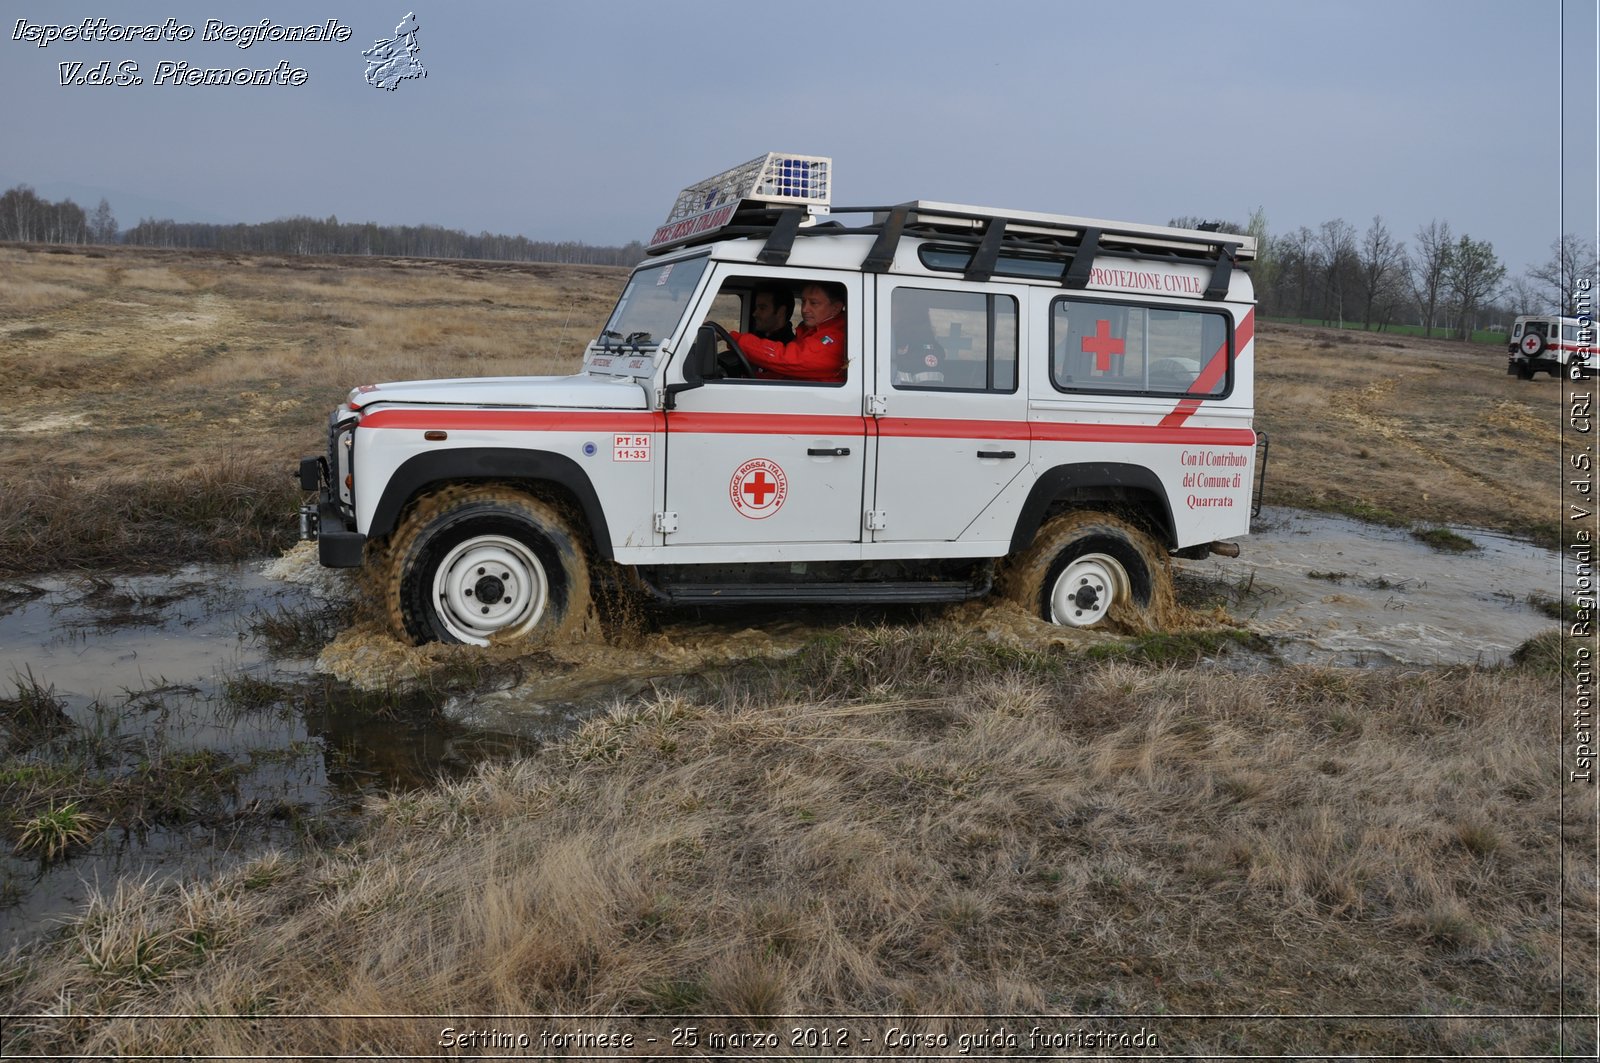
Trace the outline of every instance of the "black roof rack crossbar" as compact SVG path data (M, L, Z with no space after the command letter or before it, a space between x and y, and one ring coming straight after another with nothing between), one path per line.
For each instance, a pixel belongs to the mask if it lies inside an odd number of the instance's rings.
M801 208L790 208L779 212L768 236L765 245L758 255L759 262L770 265L783 265L787 263L800 223L805 213Z
M1203 295L1203 299L1215 301L1225 299L1231 285L1231 275L1238 244L1226 243L1219 246L1220 253L1214 266L1211 279Z
M1094 260L1098 251L1101 232L1100 228L1088 227L1083 231L1078 248L1064 272L1061 282L1064 287L1075 289L1084 289L1088 285Z
M807 212L801 208L772 206L753 202L742 204L731 223L646 249L647 257L723 239L746 237L765 240L757 259L768 265L786 265L797 237L852 234L875 237L861 265L862 272L884 273L892 266L900 242L908 237L974 249L961 271L968 280L986 280L1007 270L1001 260L1006 255L1062 263L1058 283L1069 288L1085 288L1097 259L1109 255L1136 260L1212 264L1212 276L1203 296L1209 300L1226 299L1233 270L1249 268L1239 257L1243 247L1234 234L1169 231L1087 224L1088 219L1016 218L974 208L911 201L894 205L832 208L831 216L867 216L866 224L846 225L835 221L805 226Z
M871 249L861 264L862 271L869 273L882 273L887 271L892 263L910 210L910 204L900 204L890 210Z
M989 219L980 243L963 275L966 281L984 282L991 279L997 264L1006 229L1006 219L999 217Z

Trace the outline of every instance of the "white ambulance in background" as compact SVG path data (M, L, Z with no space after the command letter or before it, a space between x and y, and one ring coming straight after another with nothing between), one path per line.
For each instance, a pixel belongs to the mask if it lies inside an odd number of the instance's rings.
M1553 376L1595 375L1594 340L1592 325L1581 322L1578 318L1548 315L1533 315L1517 317L1509 335L1508 350L1510 354L1507 372L1522 379L1531 379L1541 370Z
M934 602L1006 593L1046 621L1075 626L1148 623L1168 575L1168 556L1237 555L1259 488L1253 400L1254 296L1246 268L1257 252L1251 236L923 201L859 208L832 207L830 159L772 152L684 189L574 376L438 380L361 386L330 416L327 451L301 462L301 485L320 494L301 516L325 566L375 566L395 634L416 641L484 643L560 629L590 604L590 585L624 572L662 599L674 603ZM808 282L829 282L845 294L846 366L842 383L778 379L750 371L728 333L748 330L755 291L778 283L797 297Z

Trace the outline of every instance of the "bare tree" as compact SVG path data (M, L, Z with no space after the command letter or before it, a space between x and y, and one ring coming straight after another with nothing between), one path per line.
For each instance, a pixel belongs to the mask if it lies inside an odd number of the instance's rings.
M1277 265L1273 242L1269 235L1267 220L1264 207L1258 207L1251 214L1245 231L1257 241L1256 258L1251 270L1254 286L1261 291L1271 291L1276 279Z
M1325 292L1332 305L1330 313L1325 306L1324 320L1335 321L1342 328L1344 320L1344 300L1350 277L1357 267L1355 229L1341 218L1321 224L1316 237L1324 271Z
M1411 287L1421 312L1426 335L1431 337L1441 297L1445 289L1445 279L1453 253L1452 235L1448 223L1436 219L1419 228L1416 234L1416 252L1411 257Z
M47 204L38 197L32 187L26 184L19 184L5 192L0 198L0 239L28 242L40 239L42 215Z
M1296 230L1278 239L1275 254L1281 265L1279 275L1285 283L1292 277L1294 297L1294 317L1310 317L1312 287L1319 269L1315 236L1309 228L1302 226Z
M1386 297L1395 280L1402 271L1405 261L1404 244L1393 237L1380 216L1374 216L1359 248L1359 267L1364 298L1363 329L1371 329L1375 304Z
M108 200L102 197L90 218L89 225L89 240L97 244L110 244L116 241L119 229Z
M1544 288L1546 303L1558 307L1561 314L1571 316L1577 315L1576 291L1579 280L1586 277L1594 281L1597 267L1595 246L1573 234L1565 234L1550 245L1551 257L1544 265L1528 269L1528 276Z
M1537 315L1546 313L1550 305L1544 287L1533 278L1531 273L1511 281L1505 294L1507 305L1507 312L1513 317L1527 315Z
M1480 305L1492 297L1504 279L1505 267L1499 262L1489 241L1475 241L1464 233L1453 249L1445 276L1445 282L1452 306L1459 316L1460 339L1469 340L1475 324L1474 317Z

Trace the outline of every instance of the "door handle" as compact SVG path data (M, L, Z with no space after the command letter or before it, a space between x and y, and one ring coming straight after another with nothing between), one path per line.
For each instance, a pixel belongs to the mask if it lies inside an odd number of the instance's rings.
M849 447L832 447L830 448L808 448L807 452L808 456L818 456L839 457L848 456L851 452Z
M979 450L976 455L981 459L1012 459L1017 456L1016 452L1011 450L997 451L989 451Z

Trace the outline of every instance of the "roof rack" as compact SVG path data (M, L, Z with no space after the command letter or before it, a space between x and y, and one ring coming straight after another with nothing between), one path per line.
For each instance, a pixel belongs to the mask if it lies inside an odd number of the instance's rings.
M649 244L651 254L691 242L693 237L717 232L727 225L741 205L756 204L802 207L810 214L827 213L831 195L831 159L826 157L771 152L685 187L679 194L665 223L657 229Z
M972 252L962 272L967 280L983 281L998 273L1016 273L1019 264L1027 264L1026 276L1055 279L1066 288L1086 288L1097 255L1112 254L1120 258L1212 265L1213 271L1203 297L1214 301L1226 297L1233 267L1245 267L1257 254L1256 238L1248 235L1126 223L1022 211L1006 211L929 201L912 201L891 206L830 208L829 215L868 215L869 222L850 226L834 221L818 226L804 208L746 199L732 205L719 225L681 234L649 249L652 256L671 249L738 237L763 238L762 263L786 263L795 238L822 235L863 234L877 237L860 265L865 273L887 272L902 239L910 237L937 242L955 250Z

